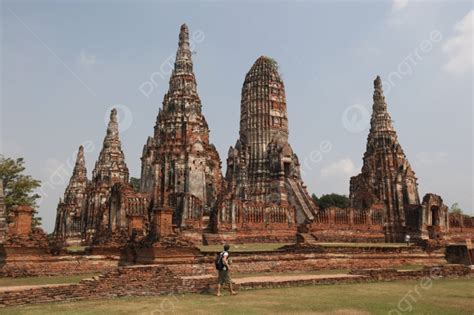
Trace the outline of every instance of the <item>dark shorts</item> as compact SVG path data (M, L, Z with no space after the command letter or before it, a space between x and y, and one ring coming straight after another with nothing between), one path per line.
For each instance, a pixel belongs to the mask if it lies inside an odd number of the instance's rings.
M231 283L231 279L230 274L228 270L219 270L218 279L220 285L228 284Z

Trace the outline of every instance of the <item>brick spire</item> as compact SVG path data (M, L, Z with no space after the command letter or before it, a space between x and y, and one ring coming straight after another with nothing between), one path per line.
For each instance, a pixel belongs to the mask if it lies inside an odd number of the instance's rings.
M382 133L391 137L395 137L396 141L396 133L393 127L392 122L390 115L387 110L387 106L383 92L382 83L380 76L377 76L374 81L373 108L373 112L371 120L371 127L369 137L379 137Z
M192 56L189 43L189 33L188 28L184 23L180 29L178 46L174 68L169 81L169 89L163 98L163 107L159 111L154 129L154 138L148 139L143 151L141 179L141 191L149 193L153 196L155 210L163 206L174 205L173 223L177 226L185 227L192 220L194 227L204 228L206 224L204 219L214 207L221 184L221 163L216 149L209 141L209 128L202 111L202 104L197 92L197 84L193 69Z
M119 133L117 117L117 111L114 107L111 112L106 135L103 142L103 147L94 168L92 182L104 182L108 185L112 185L117 182L128 182L129 174L128 168L125 162L125 158L121 147L121 143L119 137Z
M292 205L285 210L288 218L293 217L291 208L296 209L297 221L302 222L312 219L317 210L316 206L307 192L301 177L299 162L288 141L289 132L286 100L284 84L279 74L277 62L267 56L261 56L255 62L247 74L244 81L241 94L240 137L235 146L230 148L227 163L227 170L226 179L229 184L229 193L242 201L251 201L268 206L277 204L287 206ZM222 211L228 211L227 207Z
M276 141L284 143L288 142L288 122L284 84L278 72L278 67L276 61L268 57L260 56L256 61L247 74L242 89L240 135L240 141L244 147L249 147L251 152L250 161L249 176L259 176L264 168L267 146L272 141Z
M192 54L190 49L189 38L189 33L188 28L186 24L182 24L180 29L178 49L176 54L175 65L174 69L176 73L183 73L192 74L193 70L193 65L191 56Z
M119 133L118 128L117 115L117 111L115 108L111 110L110 119L108 124L107 131L106 135L104 139L104 146L120 146Z
M84 149L82 145L81 145L78 150L74 169L68 185L65 192L64 199L64 203L69 203L75 199L76 199L78 194L84 195L87 182L87 172L84 155Z
M383 93L381 80L378 75L374 82L373 109L370 131L367 140L367 148L363 158L363 166L360 174L351 178L350 185L350 198L352 207L366 210L377 204L383 205L385 212L385 232L387 241L402 241L405 224L405 213L406 207L420 205L417 182L414 171L411 167L397 138Z
M197 91L197 84L193 70L192 54L190 48L188 27L184 23L180 29L178 49L176 55L174 66L169 82L169 91L165 94L163 102L163 112L167 113L172 112L180 116L184 112L195 112L200 114L202 106ZM158 118L158 120L161 113L161 109Z
M62 238L70 236L76 236L80 235L80 221L85 209L86 195L86 190L88 182L84 154L84 149L81 144L78 151L74 168L68 185L64 193L64 198L60 200L57 208L56 221L54 233L55 237Z

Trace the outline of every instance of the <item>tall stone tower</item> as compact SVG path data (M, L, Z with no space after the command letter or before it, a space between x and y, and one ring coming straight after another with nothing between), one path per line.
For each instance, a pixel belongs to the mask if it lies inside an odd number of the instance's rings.
M227 163L227 191L231 193L233 198L242 202L250 202L264 206L277 205L296 209L296 222L301 223L312 220L317 210L316 206L307 192L300 175L300 164L288 141L289 133L285 91L283 82L278 72L278 65L273 59L262 56L256 61L247 74L242 88L241 103L240 136L235 146L230 148ZM288 220L294 220L288 212Z
M6 209L4 199L3 179L1 177L0 179L0 245L5 239L5 238L7 231L6 213Z
M367 209L376 204L383 204L385 211L385 228L386 240L390 242L403 241L406 224L406 211L420 205L417 183L417 179L398 141L396 132L393 127L391 118L387 110L387 106L383 93L381 80L379 76L374 80L373 111L370 130L367 141L367 147L363 159L362 173L350 179L350 196L351 206L360 209Z
M82 218L86 203L86 190L88 183L84 154L84 150L83 146L80 146L78 151L74 168L68 185L65 191L63 200L61 198L57 208L56 224L55 225L54 236L61 239L72 238L76 238L80 240L81 236L81 218Z
M108 224L108 212L106 208L106 204L110 196L112 186L117 183L128 183L129 179L129 172L121 146L119 135L117 116L117 109L112 109L106 135L104 139L102 148L92 174L92 180L87 188L86 210L82 220L82 224L84 231L89 237L95 234L98 228Z
M221 172L221 162L215 147L209 141L209 129L205 118L202 113L202 104L197 92L197 84L193 70L192 53L190 48L188 27L184 23L180 30L178 48L173 70L169 82L169 91L164 95L163 105L158 114L153 136L148 139L143 151L141 179L141 192L147 192L152 196L155 211L164 206L173 208L173 224L183 230L201 230L207 227L206 219L215 205L220 189L222 177Z

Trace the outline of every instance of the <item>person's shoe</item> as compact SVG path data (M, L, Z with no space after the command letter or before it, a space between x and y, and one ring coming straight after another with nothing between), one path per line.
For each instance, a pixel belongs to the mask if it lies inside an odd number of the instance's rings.
M223 295L219 293L215 296L220 297Z
M230 293L233 295L237 295L237 292L233 291Z

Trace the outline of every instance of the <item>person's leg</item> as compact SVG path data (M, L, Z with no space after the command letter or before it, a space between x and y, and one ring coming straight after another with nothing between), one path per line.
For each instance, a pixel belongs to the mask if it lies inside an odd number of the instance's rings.
M221 284L219 283L217 287L217 296L221 296Z
M227 284L228 282L230 293L231 291L231 294L235 295L236 293L233 289L232 280L230 274L230 272L227 272L226 279Z
M236 293L233 289L232 282L229 282L229 286L231 294L235 295Z

